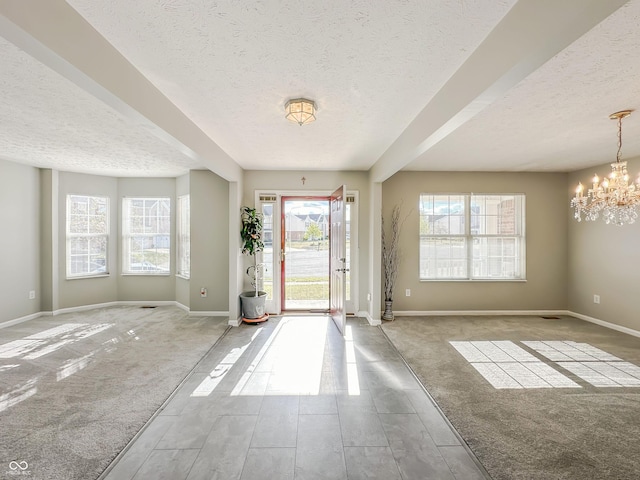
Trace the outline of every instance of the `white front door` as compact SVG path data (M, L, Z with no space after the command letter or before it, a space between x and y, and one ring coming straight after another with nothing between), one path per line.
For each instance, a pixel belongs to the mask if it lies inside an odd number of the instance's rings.
M346 322L345 297L346 297L346 284L345 277L347 272L346 261L346 239L345 216L345 204L346 186L343 185L333 192L330 198L330 301L330 312L333 319L340 332L344 335Z

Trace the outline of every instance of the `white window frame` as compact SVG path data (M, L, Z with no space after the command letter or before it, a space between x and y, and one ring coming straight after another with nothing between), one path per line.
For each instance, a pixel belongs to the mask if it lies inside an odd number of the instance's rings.
M176 250L177 254L176 261L176 275L186 279L190 279L190 195L186 194L178 197L177 201L176 218L176 239L177 237Z
M171 260L171 197L123 197L122 206L122 275L170 275L170 261L167 268L163 268L148 260L143 257L136 262L131 262L132 256L132 240L142 238L167 237L169 252L167 256ZM169 212L168 231L157 231L157 229L152 229L152 216L143 215L143 232L132 232L131 217L131 206L134 201L156 202L167 201ZM147 250L156 250L157 255L159 247L156 246Z
M67 194L66 217L66 278L71 279L108 276L109 272L108 266L110 214L109 213L109 197L92 195ZM72 244L79 239L83 239L87 241L86 253L81 254L87 258L87 267L95 263L100 263L96 269L78 273L72 273L73 258L80 254L72 251ZM80 198L84 199L88 206L86 212L87 220L86 224L87 228L84 232L76 231L72 231L72 207L76 198ZM93 216L89 204L93 201L104 202L104 213L101 215L104 226L104 231L92 231L90 218ZM94 240L104 239L104 250L96 255L91 252Z
M464 202L464 231L456 233L423 233L419 225L419 281L526 281L526 267L525 206L526 196L522 194L499 193L471 194L457 193L453 194L441 193L421 193L420 198L419 220L422 224L423 213L422 208L424 197L440 197L443 202L445 197L462 197ZM424 239L458 239L463 240L465 251L464 263L466 263L466 275L458 275L426 276L422 265L426 260L423 253L428 247L422 244ZM473 214L471 206L475 200L480 200L484 197L514 197L515 220L514 233L507 234L479 232L478 227L480 220L495 216L486 214ZM477 256L481 243L497 239L514 239L516 244L514 258L514 275L493 275L478 273L483 268L477 264L490 257ZM459 212L448 212L444 215L451 218L460 218ZM453 267L455 260L450 258L449 272L453 271Z

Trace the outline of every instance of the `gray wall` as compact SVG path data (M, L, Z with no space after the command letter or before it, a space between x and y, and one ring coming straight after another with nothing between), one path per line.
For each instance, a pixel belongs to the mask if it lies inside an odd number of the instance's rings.
M37 168L0 160L0 223L2 230L0 237L0 322L11 320L39 312L41 295L40 288L40 270L39 266L40 254L40 228L39 224L40 214L40 176ZM28 293L32 290L36 292L36 298L31 300Z
M640 218L633 224L624 226L606 225L601 218L594 222L578 222L573 219L573 212L567 208L568 236L569 249L568 256L568 309L573 312L640 331L640 267L640 250L639 246L640 232ZM591 184L591 179L596 172L601 178L611 173L610 163L569 174L565 190L565 204L568 206L579 180L587 189ZM631 178L635 179L640 169L640 158L635 158L628 162L628 168ZM594 293L600 296L600 304L594 304L593 299Z
M370 246L369 241L370 216L369 201L369 177L368 172L313 171L309 172L285 171L246 171L244 177L243 206L255 206L255 190L294 191L298 192L311 191L332 191L343 184L347 185L347 190L359 192L358 219L358 238L359 260L358 264L359 286L359 304L360 310L367 305L367 287L369 280L369 264L368 259ZM304 186L300 179L305 176Z
M570 174L425 172L400 172L383 183L383 212L387 215L394 204L403 201L403 211L413 210L403 229L401 247L403 258L394 305L395 311L566 309L640 331L636 293L640 273L635 266L640 264L640 252L636 247L640 224L622 227L608 226L601 222L574 222L568 204L578 179L587 184L595 171L602 176L609 171L609 164ZM4 234L0 240L0 322L43 311L121 300L176 300L195 311L226 311L231 294L228 283L229 241L233 237L229 231L229 183L209 171L196 171L177 179L138 178L115 178L44 170L0 160L0 220ZM526 193L527 282L419 282L418 277L418 197L420 193L466 193L472 191L478 193ZM175 223L176 194L191 193L192 227L197 233L192 238L192 281L167 277L120 277L119 239L121 198L125 195L171 197ZM110 278L65 280L65 205L67 193L105 194L111 198ZM329 190L345 182L350 190L359 190L359 301L361 310L367 304L370 239L369 181L367 172L311 172L247 171L243 177L242 205L254 205L254 190L263 189L304 191ZM640 159L633 159L628 170L634 175L640 168ZM203 300L199 295L200 286L208 287L209 296ZM617 265L629 265L623 276L618 272ZM593 304L593 293L601 296L600 305ZM36 300L28 300L29 290L36 290ZM406 288L412 289L411 297L403 296ZM175 273L175 254L171 264L171 273Z
M399 172L382 184L383 214L387 220L394 205L402 203L402 213L408 216L401 232L400 248L402 258L393 304L393 311L519 310L562 310L567 308L567 257L566 174L518 173L415 172ZM524 193L526 197L526 282L483 282L419 281L419 194L424 193L471 193ZM405 297L405 289L411 289L411 297Z
M119 265L117 255L119 248L119 226L117 213L119 209L118 188L118 182L117 178L66 172L59 172L57 231L57 247L58 269L58 305L54 310L73 307L106 303L118 300L118 279ZM69 194L105 196L109 198L110 224L110 231L108 253L108 269L111 275L104 277L66 279L66 199Z
M195 171L178 178L117 178L40 169L0 160L0 220L5 234L0 237L0 322L11 320L35 313L119 301L177 301L193 311L229 311L229 182L209 171ZM171 198L172 212L171 239L175 238L176 196L189 193L191 201L192 239L191 252L192 258L191 279L175 278L175 240L171 260L171 275L163 276L121 275L121 203L124 196L167 196ZM104 277L66 279L66 199L68 194L102 195L110 198L110 236L108 264L110 275ZM208 288L208 296L201 299L199 291L201 286ZM28 300L30 290L36 291L36 299Z
M190 306L192 311L229 311L229 182L210 171L190 171L191 228L191 257ZM208 291L206 299L200 296L200 287L205 287Z
M40 311L51 312L58 309L58 278L59 274L57 245L58 239L58 208L59 172L51 169L40 169L40 176L40 294L41 298L40 305Z

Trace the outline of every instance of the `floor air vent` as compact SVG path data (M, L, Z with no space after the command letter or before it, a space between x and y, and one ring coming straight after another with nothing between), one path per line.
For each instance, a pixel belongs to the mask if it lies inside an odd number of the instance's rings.
M560 319L560 317L556 316L541 316L541 318L546 319Z

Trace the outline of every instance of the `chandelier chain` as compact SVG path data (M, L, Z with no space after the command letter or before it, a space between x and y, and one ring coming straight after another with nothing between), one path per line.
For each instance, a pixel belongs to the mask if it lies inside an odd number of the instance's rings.
M622 119L625 117L621 115L618 118L618 148L617 152L616 161L619 163L621 159L622 137Z

